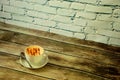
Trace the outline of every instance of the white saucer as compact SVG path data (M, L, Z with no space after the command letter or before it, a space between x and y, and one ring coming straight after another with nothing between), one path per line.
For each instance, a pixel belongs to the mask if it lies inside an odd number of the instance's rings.
M27 60L20 57L20 60L19 59L21 65L27 68L30 68L30 69L37 69L37 68L41 68L44 66L48 63L48 56L46 57L45 60L43 60L39 65L33 65L28 63L28 61L26 61ZM31 65L31 66L30 66ZM32 66L32 67L31 67Z

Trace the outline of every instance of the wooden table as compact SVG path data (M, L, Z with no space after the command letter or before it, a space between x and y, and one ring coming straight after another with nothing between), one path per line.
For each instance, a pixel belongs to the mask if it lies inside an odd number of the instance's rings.
M0 80L28 80L26 79L33 80L120 80L120 47L116 47L110 46L103 44L97 43L90 41L86 41L67 37L47 32L39 31L37 30L24 28L16 26L15 25L5 24L1 22L0 25ZM26 46L30 45L34 45L33 44L39 45L43 47L45 49L45 53L49 56L49 61L47 65L42 68L34 70L25 68L18 63L20 52L22 52Z

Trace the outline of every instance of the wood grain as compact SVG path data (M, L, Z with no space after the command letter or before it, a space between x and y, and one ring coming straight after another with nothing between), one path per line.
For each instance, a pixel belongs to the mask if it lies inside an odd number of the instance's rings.
M6 39L8 40L6 41L14 42L19 44L28 45L32 45L34 44L39 45L46 49L47 50L48 50L59 53L68 55L80 57L95 61L103 64L113 65L116 66L114 65L120 66L120 53L116 52L106 51L102 51L94 49L90 49L73 45L66 43L56 41L44 38L42 38L34 36L24 34L20 33L14 33L14 35L12 35L11 38L8 39L10 40ZM9 36L10 32L8 30L7 32L5 31L3 32L7 34L8 32L9 34L7 35L10 37L10 36ZM8 37L5 35L2 39L1 37L1 40L5 40L7 40L5 39L4 38L5 36ZM13 34L13 33L12 31L11 34Z
M120 46L115 46L117 47L113 46L104 44L95 42L93 41L82 40L75 38L68 37L52 33L42 31L34 29L26 28L19 26L8 24L1 22L0 23L0 29L8 30L11 31L18 32L31 35L39 37L41 37L54 40L67 43L72 44L73 44L83 47L88 47L94 49L92 48L101 50L105 51L106 50L107 51L120 52Z
M54 65L50 64L48 64L44 67L40 69L34 70L25 68L19 64L18 65L17 61L19 58L20 57L16 56L0 52L0 66L9 68L15 70L21 71L27 73L33 74L39 76L41 76L54 79L59 80L108 80L106 79L101 77L90 75L85 73L70 69Z
M65 71L65 72L68 71L67 75L68 74L70 69L72 69L73 73L69 75L68 76L68 77L72 75L72 77L70 77L69 80L83 80L87 73L90 76L84 79L87 80L91 79L100 80L98 79L102 80L100 76L109 78L115 80L120 80L120 47L115 47L99 43L88 41L81 40L73 38L69 38L64 36L54 34L32 29L24 28L18 26L6 24L0 22L0 51L19 56L19 53L23 51L26 46L36 44L42 46L44 49L45 47L45 53L47 53L50 59L49 64L47 65L53 66L57 65L62 67L61 68L60 71L56 69L56 74L61 74L62 76L51 75L51 74L46 72L47 76L45 77L53 78L58 80L61 79L60 77L64 77L62 79L64 80L65 79L67 80L68 78L66 78L65 74L63 75L59 72L63 69L65 69L63 72ZM15 69L17 69L14 67L12 68L11 66L7 64L8 65L1 64L1 66L8 67L10 66L10 68ZM85 73L83 79L79 79L77 78L81 78L81 74L83 77L83 75L81 72ZM80 71L80 77L77 76L79 76L78 73ZM67 69L67 71L65 68L64 67L68 68ZM55 64L56 65L51 65L51 64ZM75 75L77 75L76 79L75 76ZM16 66L16 65L17 64L13 65ZM19 69L20 71L22 70L20 69ZM52 72L55 73L55 71ZM77 72L76 70L77 68Z
M1 67L0 68L0 80L54 80L52 79L47 78L39 76L38 76L31 74L19 71L10 69L9 68Z
M85 73L90 72L92 76L93 75L99 75L110 78L115 78L117 77L110 77L114 75L115 76L115 75L119 76L120 68L120 67L114 66L107 64L101 64L97 62L83 58L66 55L58 53L45 50L45 53L48 54L49 58L49 63L54 64L61 66L72 68L80 70L87 72ZM3 41L0 41L0 46L2 46L2 48L0 48L0 51L12 54L17 55L19 56L20 52L22 52L26 46L14 43L7 42Z

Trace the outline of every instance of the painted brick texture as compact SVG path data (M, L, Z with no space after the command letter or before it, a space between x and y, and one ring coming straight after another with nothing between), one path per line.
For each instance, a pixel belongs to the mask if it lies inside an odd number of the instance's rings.
M3 22L16 25L23 27L31 28L58 34L71 37L77 38L85 40L89 40L97 42L115 46L120 46L120 4L120 0L0 0L0 21Z
M9 4L9 0L0 0L0 4Z
M12 13L15 14L13 13L20 14L25 14L25 10L17 7L10 6L4 5L3 7L3 11L6 12Z
M0 3L0 12L2 9L2 5Z
M87 4L86 7L86 9L85 10L90 12L103 13L112 13L112 9L113 8L109 7L104 6L106 7L102 6L95 6Z

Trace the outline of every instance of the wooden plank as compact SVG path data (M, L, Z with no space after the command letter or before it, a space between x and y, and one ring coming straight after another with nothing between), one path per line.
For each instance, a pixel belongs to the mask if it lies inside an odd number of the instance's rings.
M37 76L32 74L21 72L16 70L8 69L10 68L0 67L0 80L54 80L52 79L47 78L39 76Z
M85 58L90 60L98 62L103 64L114 65L120 66L120 53L108 51L106 52L107 51L102 51L94 49L90 49L74 45L73 45L66 43L56 41L44 38L42 38L34 36L24 34L18 33L14 33L15 34L8 39L10 40L8 41L13 42L25 45L31 45L35 44L39 45L43 47L47 50L48 50L64 54L69 55ZM7 38L6 34L3 38L0 39L5 40L4 37L6 36ZM7 34L9 32L3 31ZM13 34L13 33L12 31L11 34Z
M72 38L56 34L42 31L28 28L26 28L19 26L8 24L1 22L0 23L0 29L8 30L16 32L18 32L26 34L33 35L39 37L41 37L54 40L67 43L72 44L73 44L83 47L87 47L97 49L106 51L105 50L107 51L120 52L120 46L117 47L116 45L116 47L114 46L104 44L95 42L93 41L81 40L76 38Z
M58 80L108 80L104 78L104 79L101 77L95 76L81 72L78 72L80 71L70 69L57 66L49 64L48 64L44 67L40 69L33 70L25 68L16 62L19 58L20 57L16 56L0 52L0 66L5 67L16 70L32 74L39 76L42 76Z
M76 57L62 54L54 52L48 51L47 50L44 52L48 54L50 61L49 59L49 63L50 63L62 66L67 67L78 69L84 71L93 73L95 73L91 75L100 75L106 77L111 78L111 76L116 75L118 76L120 72L120 67L116 66L114 66L107 64L102 64L93 60L89 60L85 58ZM0 46L2 46L0 49L0 51L10 53L10 54L19 55L20 53L21 52L22 52L25 47L25 46L18 44L8 42L2 41L0 41ZM114 78L113 76L112 78Z
M12 36L14 36L14 32L5 31L1 31L0 29L0 39L2 39L6 41L10 39L11 39ZM7 36L7 37L6 38L6 36Z

